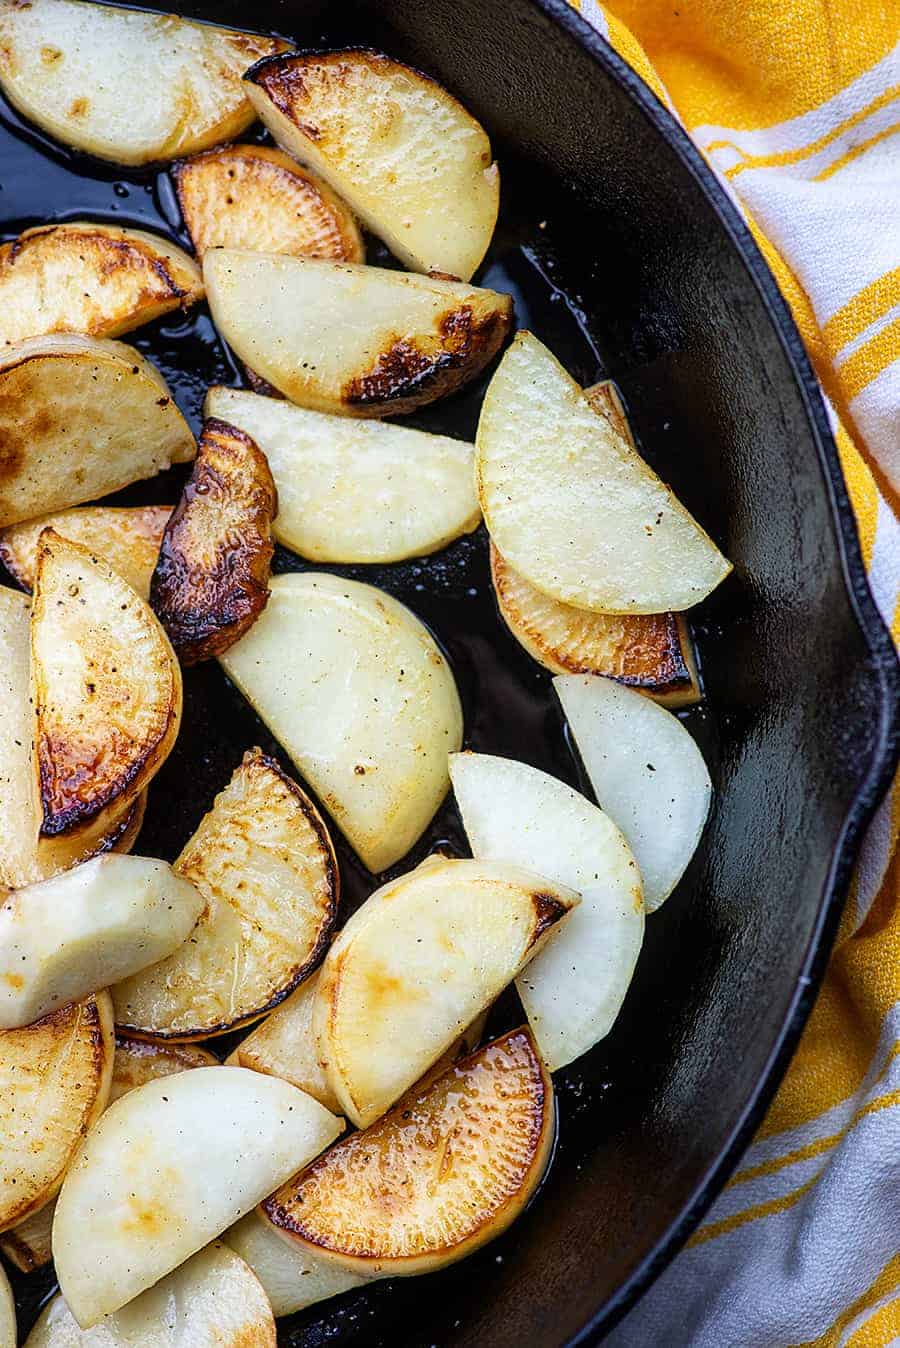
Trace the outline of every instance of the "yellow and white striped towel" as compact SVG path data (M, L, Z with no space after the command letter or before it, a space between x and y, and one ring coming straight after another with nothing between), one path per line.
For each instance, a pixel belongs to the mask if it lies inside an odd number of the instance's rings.
M793 312L823 386L856 515L871 586L883 616L900 643L900 379L900 0L607 0L573 0L682 122L740 206ZM607 1341L616 1348L879 1348L900 1342L900 792L897 782L868 833L830 967L804 1036L768 1116L735 1175L687 1246Z

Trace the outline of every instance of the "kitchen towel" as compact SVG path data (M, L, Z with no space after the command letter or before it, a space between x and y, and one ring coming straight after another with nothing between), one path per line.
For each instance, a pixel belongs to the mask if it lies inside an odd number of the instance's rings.
M900 0L609 0L572 0L682 123L737 203L793 312L820 380L854 507L870 584L883 617L900 644L900 199ZM825 980L796 1054L767 1116L734 1175L686 1247L608 1338L611 1348L880 1348L900 1342L900 795L897 782L869 829Z

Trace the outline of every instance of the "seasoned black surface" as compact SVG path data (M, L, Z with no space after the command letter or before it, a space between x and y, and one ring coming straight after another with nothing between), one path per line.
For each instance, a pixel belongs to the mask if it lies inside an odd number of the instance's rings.
M635 983L611 1037L558 1078L560 1140L549 1178L531 1210L502 1240L447 1274L372 1286L282 1322L283 1345L552 1345L595 1338L685 1236L729 1171L802 1023L834 924L852 853L891 760L897 685L892 653L867 596L834 450L796 334L741 227L662 114L558 0L505 0L501 7L465 0L384 0L345 14L340 32L320 4L221 2L173 7L183 12L284 32L304 45L371 40L437 75L485 121L505 174L501 226L480 280L515 293L519 325L533 327L583 383L612 373L624 391L642 449L736 563L736 574L694 617L710 700L688 718L707 755L717 788L714 814L697 857L674 897L651 919ZM498 622L490 592L484 536L480 533L421 563L331 569L385 586L420 614L446 648L461 688L468 746L523 758L585 788L545 675ZM51 147L4 108L0 130L0 228L5 238L45 219L93 218L142 225L182 237L166 172L125 173ZM186 671L184 724L178 746L153 785L139 851L173 858L248 746L278 747L216 665ZM207 383L240 381L202 308L186 319L164 320L127 338L158 363L195 428ZM471 438L485 380L411 420L424 427ZM465 852L457 814L449 801L401 870L438 844ZM346 915L376 883L339 841ZM119 494L122 502L175 500L185 469ZM40 1274L15 1280L23 1332L53 1280ZM519 1012L511 993L494 1016L496 1025L511 1024ZM279 548L277 570L303 565ZM371 240L369 261L387 260Z

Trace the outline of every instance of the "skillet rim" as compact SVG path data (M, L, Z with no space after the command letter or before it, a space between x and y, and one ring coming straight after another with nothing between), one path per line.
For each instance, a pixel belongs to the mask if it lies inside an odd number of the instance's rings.
M832 519L845 590L872 668L866 680L879 691L879 719L872 750L837 834L812 934L806 948L790 1005L742 1116L677 1218L611 1297L604 1301L569 1342L570 1348L597 1344L638 1300L686 1243L736 1167L783 1078L815 1000L832 949L865 829L889 786L900 757L900 663L889 631L877 608L867 578L854 516L820 386L788 305L738 209L686 131L638 74L619 56L607 39L565 0L528 0L532 7L582 49L625 92L696 181L761 298L798 387L817 456Z

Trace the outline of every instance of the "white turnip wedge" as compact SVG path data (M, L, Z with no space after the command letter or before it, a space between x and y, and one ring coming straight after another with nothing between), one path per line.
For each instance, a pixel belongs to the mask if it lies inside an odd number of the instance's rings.
M491 537L505 560L539 589L565 603L601 612L637 614L684 610L704 599L732 569L713 542L670 491L605 417L597 414L582 391L546 347L529 332L519 332L491 380L482 407L476 440L476 459L479 497Z
M206 394L205 415L226 421L250 435L267 457L278 492L278 511L272 530L278 541L309 560L338 563L384 563L430 554L478 526L481 516L474 484L474 447L460 441L394 424L335 416L242 390L214 387Z
M81 1003L68 1005L28 1027L0 1032L0 1232L16 1226L53 1199L86 1133L107 1104L113 1067L114 1044L111 1002L106 991Z
M208 301L218 330L242 361L293 402L321 411L361 417L377 417L405 413L454 391L479 373L500 347L511 325L512 303L510 296L446 279L366 266L228 249L212 249L203 260Z
M246 89L259 114L279 144L326 179L374 233L383 239L405 266L419 272L439 271L468 280L482 259L492 238L499 205L499 174L485 130L446 90L422 73L371 49L343 49L334 51L293 53L259 62L245 77Z
M173 166L172 173L182 214L198 258L212 247L245 248L256 251L364 262L364 249L358 227L349 209L328 187L279 149L255 143L216 147Z
M3 446L4 471L0 488L0 526L5 526L104 496L194 457L196 443L161 374L134 348L122 342L70 334L30 338L3 350L0 360L0 442Z
M58 876L14 892L0 907L0 1029L13 1029L28 1025L69 1002L77 1001L167 957L188 938L205 903L198 890L175 874L167 863L154 859L110 854L89 861Z
M462 711L451 669L423 624L403 604L373 587L325 573L280 575L272 579L268 604L248 633L220 657L220 663L309 782L370 871L381 871L402 857L421 835L449 788L446 754L461 747Z
M412 872L380 888L355 912L334 942L322 967L312 1016L318 1047L328 1080L345 1113L360 1128L372 1123L436 1062L467 1027L540 950L558 922L580 901L575 892L515 865L431 857Z
M609 1032L628 989L642 943L644 928L644 910L640 875L633 854L619 829L603 812L568 785L529 765L490 755L463 753L450 756L451 780L473 855L480 861L514 862L580 892L582 902L549 938L544 948L519 975L515 983L544 1061L550 1070L561 1068L582 1055Z
M319 1104L282 1080L232 1067L212 1067L155 1080L128 1093L107 1110L86 1138L60 1192L54 1223L53 1250L61 1290L80 1327L88 1328L153 1285L240 1218L338 1136L344 1125Z
M618 824L628 841L640 868L647 911L652 912L670 895L695 852L709 812L713 787L703 756L688 731L674 715L633 690L599 677L559 676L553 682L600 807Z
M272 1311L260 1281L238 1254L221 1242L215 1242L195 1255L154 1287L91 1329L81 1330L62 1296L58 1295L45 1307L26 1342L25 1348L276 1348L276 1328Z
M11 242L0 246L0 346L51 333L80 333L94 337L117 337L177 309L186 309L203 297L202 275L196 261L162 236L143 231L82 221L31 228Z
M361 1286L369 1279L341 1267L326 1255L320 1255L309 1245L286 1240L267 1219L262 1208L257 1208L225 1233L223 1240L244 1260L257 1276L269 1299L274 1315L278 1317L289 1315L308 1306Z
M17 1331L14 1299L7 1275L0 1265L0 1348L16 1348L17 1340Z
M286 41L188 21L173 14L159 14L74 0L15 0L0 7L0 85L14 107L44 130L69 146L121 164L138 165L191 153L240 134L255 118L241 82L242 73L258 59L287 48Z

